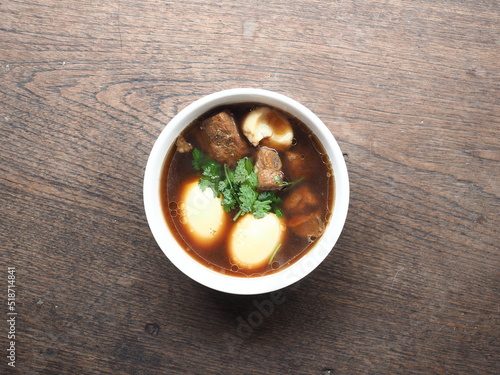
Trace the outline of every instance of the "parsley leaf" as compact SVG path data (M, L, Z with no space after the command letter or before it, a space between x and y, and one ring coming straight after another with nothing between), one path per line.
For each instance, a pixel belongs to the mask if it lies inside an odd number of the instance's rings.
M256 219L264 217L267 213L271 211L271 200L259 201L261 200L256 200L253 205L253 213Z
M254 203L256 200L258 195L257 192L247 185L241 185L239 189L238 195L238 199L240 207L240 210L244 212L252 212L253 207Z
M283 214L279 207L283 201L272 191L257 192L258 180L252 160L246 157L238 160L235 169L231 169L226 165L222 165L211 158L198 149L195 148L192 153L193 159L192 163L195 170L201 171L201 178L199 182L200 187L203 191L207 188L211 188L215 197L222 197L221 204L226 212L236 209L239 209L233 219L234 220L247 213L252 213L255 218L261 218L273 211L279 218L283 217Z
M213 192L215 197L219 197L220 193L219 188L219 184L221 180L222 169L222 165L209 157L199 150L195 148L192 153L193 157L192 164L195 170L202 170L202 177L199 182L201 190L204 191L208 188L211 188Z
M246 158L239 159L236 166L234 173L234 182L241 185L246 184L255 189L256 189L258 182L257 174L253 171L253 164L250 158Z

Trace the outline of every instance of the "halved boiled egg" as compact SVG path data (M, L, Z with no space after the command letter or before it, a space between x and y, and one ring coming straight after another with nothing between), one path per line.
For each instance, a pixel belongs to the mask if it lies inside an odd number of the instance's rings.
M260 107L250 112L245 118L242 125L242 130L244 134L251 143L256 147L262 140L262 145L281 151L288 149L291 146L293 138L293 130L288 120L274 110L268 107Z
M180 222L186 226L187 232L191 240L196 242L199 247L208 248L214 245L223 238L221 237L227 218L227 214L224 210L221 204L221 198L214 197L213 189L207 188L202 192L197 179L184 186L181 195L181 201L179 204Z
M256 269L268 262L275 251L283 241L286 227L282 219L278 218L275 214L271 213L261 218L257 219L251 214L247 214L239 219L231 232L229 239L229 249L230 261L235 264L240 268L247 269Z

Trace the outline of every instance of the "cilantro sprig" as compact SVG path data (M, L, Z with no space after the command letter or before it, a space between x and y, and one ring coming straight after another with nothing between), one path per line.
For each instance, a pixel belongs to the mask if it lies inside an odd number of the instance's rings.
M194 169L201 172L200 187L203 191L208 187L212 189L215 197L222 197L221 203L226 212L237 209L238 210L233 219L236 220L241 216L247 213L252 213L255 218L261 218L267 215L268 213L273 212L279 217L283 217L283 214L279 207L283 201L273 192L269 191L258 192L257 188L258 184L258 177L254 170L254 166L252 160L246 157L238 160L235 168L231 169L227 165L223 165L212 159L201 151L195 148L192 153L193 158L192 162Z

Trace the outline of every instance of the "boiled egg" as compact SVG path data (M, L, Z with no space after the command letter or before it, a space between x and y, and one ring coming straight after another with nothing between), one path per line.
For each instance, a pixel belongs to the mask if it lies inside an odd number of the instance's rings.
M274 110L268 107L260 107L250 112L245 118L242 125L242 130L244 134L251 143L256 147L262 140L262 145L282 151L290 148L293 138L293 130L288 120Z
M278 218L275 214L271 213L261 218L257 219L251 214L247 214L238 220L232 230L229 237L229 249L230 261L234 264L243 269L255 269L261 267L270 260L273 254L283 241L284 233L285 235L286 226L282 219Z
M198 180L194 180L184 186L181 195L181 199L179 206L180 222L186 226L186 231L191 240L197 243L198 246L206 249L214 245L222 239L222 233L226 223L227 215L221 204L221 198L215 197L212 189L206 188L203 192L199 185Z

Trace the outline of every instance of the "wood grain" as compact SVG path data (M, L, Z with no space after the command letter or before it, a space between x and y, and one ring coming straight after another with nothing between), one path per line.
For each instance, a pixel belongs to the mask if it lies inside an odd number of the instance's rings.
M129 1L7 0L0 4L0 234L2 280L7 280L6 267L17 267L17 368L8 368L6 358L0 360L1 373L48 374L500 374L500 272L499 235L500 173L500 4L496 1L292 1ZM303 281L276 294L242 297L213 292L184 277L164 256L149 231L142 204L142 179L149 152L158 134L178 111L205 94L232 87L257 87L281 92L305 104L325 122L341 146L348 164L352 190L349 217L339 242L324 263ZM7 334L0 334L1 349L8 348Z

